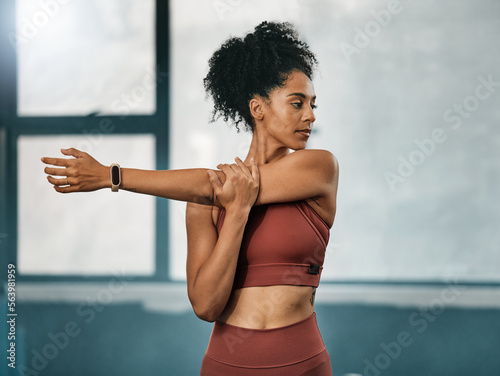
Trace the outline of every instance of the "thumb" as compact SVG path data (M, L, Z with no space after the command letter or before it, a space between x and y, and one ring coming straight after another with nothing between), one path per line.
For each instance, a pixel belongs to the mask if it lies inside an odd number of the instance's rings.
M62 154L72 156L76 158L81 158L85 156L87 154L75 148L69 148L67 149L61 149Z
M217 194L221 193L223 185L216 173L212 170L207 170L207 175L208 173L209 180L214 190L215 194Z

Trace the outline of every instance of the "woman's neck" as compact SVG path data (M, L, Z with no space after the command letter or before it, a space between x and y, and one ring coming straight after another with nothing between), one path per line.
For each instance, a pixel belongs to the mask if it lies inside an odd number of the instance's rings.
M256 128L253 132L252 139L249 150L244 162L246 164L250 164L250 159L254 158L258 165L269 163L281 159L290 153L290 149L285 146L280 144L266 133L265 129L260 129Z

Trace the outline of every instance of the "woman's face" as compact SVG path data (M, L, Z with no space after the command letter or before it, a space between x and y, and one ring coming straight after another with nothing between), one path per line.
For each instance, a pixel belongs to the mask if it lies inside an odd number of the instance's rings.
M316 95L311 81L302 71L293 71L288 77L284 86L272 90L269 95L269 101L263 105L263 111L264 115L261 124L268 136L278 143L278 147L284 146L294 150L305 149L315 118L314 113Z

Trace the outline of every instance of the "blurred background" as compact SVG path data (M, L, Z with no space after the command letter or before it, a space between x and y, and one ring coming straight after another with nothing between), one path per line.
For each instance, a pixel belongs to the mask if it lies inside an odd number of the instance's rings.
M211 54L230 36L242 36L263 21L291 21L320 61L314 82L317 98L315 130L307 147L329 149L341 164L337 210L316 302L317 320L332 361L334 376L498 375L500 365L500 217L498 193L500 182L500 51L497 40L500 33L500 2L493 0L390 1L324 0L215 0L211 1L151 0L0 0L0 232L2 293L0 297L0 351L9 355L8 264L16 266L15 370L3 356L1 375L197 375L213 325L195 317L188 300L185 281L186 240L184 203L124 192L110 194L109 190L68 195L57 194L46 181L41 156L61 156L59 149L73 146L89 153L102 163L147 169L210 168L246 155L251 137L220 120L210 124L212 104L205 96L202 84Z

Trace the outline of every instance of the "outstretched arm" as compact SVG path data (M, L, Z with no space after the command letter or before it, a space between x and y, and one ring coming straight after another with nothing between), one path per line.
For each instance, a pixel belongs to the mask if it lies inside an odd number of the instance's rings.
M213 189L209 181L206 168L156 171L122 168L122 176L120 188L134 192L152 195L176 200L213 205ZM63 154L75 158L52 158L46 157L42 158L42 162L56 167L46 167L45 172L50 175L46 178L53 185L55 190L62 193L81 192L88 192L111 187L110 168L101 164L87 153L72 148L61 150Z

